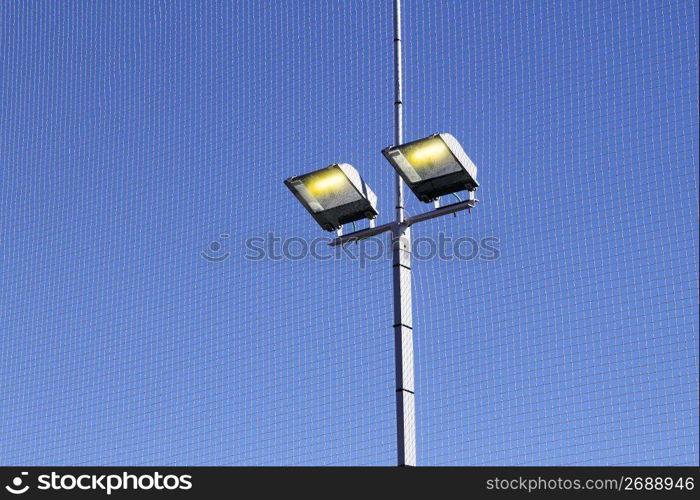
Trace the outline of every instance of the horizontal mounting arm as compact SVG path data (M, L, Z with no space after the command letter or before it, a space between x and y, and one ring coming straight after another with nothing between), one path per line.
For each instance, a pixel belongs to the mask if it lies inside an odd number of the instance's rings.
M419 222L473 208L478 200L474 199L470 199L464 201L444 206L434 210L408 218L401 225L407 227ZM393 231L397 224L396 222L392 222L377 227L364 229L340 236L328 244L332 246L342 245L346 243L354 242L384 233L384 232Z
M394 221L380 226L365 229L357 231L344 235L338 237L328 244L330 246L335 246L368 238L392 230L396 224Z
M431 219L469 209L473 208L478 200L474 199L471 199L444 206L428 212L424 213L405 219L404 223L406 226L410 226L418 222Z

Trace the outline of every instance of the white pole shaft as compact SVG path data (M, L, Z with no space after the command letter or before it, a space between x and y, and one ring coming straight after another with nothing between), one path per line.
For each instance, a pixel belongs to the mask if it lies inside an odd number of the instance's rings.
M402 58L402 42L401 38L402 34L401 23L401 0L394 0L394 90L395 98L394 109L395 145L400 145L403 141L403 121ZM404 219L404 198L403 193L404 184L400 176L396 173L395 177L396 199L396 222L401 223Z
M411 249L410 228L402 225L405 219L404 200L404 184L397 173L395 178L396 198L396 222L392 237L393 288L396 385L397 449L398 466L416 466L415 404L412 318ZM402 63L401 0L394 0L394 53L395 103L394 110L395 132L395 146L403 143Z

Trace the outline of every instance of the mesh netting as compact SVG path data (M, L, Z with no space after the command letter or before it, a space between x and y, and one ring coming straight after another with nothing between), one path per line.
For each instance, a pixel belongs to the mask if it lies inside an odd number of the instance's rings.
M283 185L283 179L337 162L353 164L379 197L380 223L393 218L393 171L379 151L392 143L392 7L390 1L285 1L267 2L0 2L0 315L0 463L7 465L394 464L396 453L390 257L360 258L376 251L371 241L349 247L350 254L317 259L302 253L322 232ZM405 138L410 141L438 131L454 134L479 169L479 205L474 211L417 224L412 233L428 247L444 238L461 239L461 258L416 258L412 267L419 465L698 464L698 2L483 2L406 0L404 6ZM408 196L411 215L431 208Z

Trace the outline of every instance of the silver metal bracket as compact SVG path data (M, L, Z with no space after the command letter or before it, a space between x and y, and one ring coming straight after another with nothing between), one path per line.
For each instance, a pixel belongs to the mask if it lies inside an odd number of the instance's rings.
M469 199L464 201L443 206L434 210L405 219L404 224L410 226L418 222L435 218L450 214L456 213L465 210L469 210L475 206L478 200L474 199Z
M434 210L405 219L401 226L408 227L418 222L428 220L450 214L454 214L464 210L469 210L474 207L478 201L477 199L469 199L464 201L443 206ZM397 224L396 222L391 222L386 224L357 231L343 235L341 232L328 246L335 246L358 241L390 231L394 231Z
M329 246L335 246L357 241L371 237L392 230L396 224L394 221L380 226L364 229L343 235L339 236L329 243Z

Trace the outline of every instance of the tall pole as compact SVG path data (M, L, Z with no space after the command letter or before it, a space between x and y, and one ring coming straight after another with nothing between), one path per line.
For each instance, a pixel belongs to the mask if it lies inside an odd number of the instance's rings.
M396 391L397 437L398 466L416 466L416 460L415 404L412 317L411 249L410 228L403 225L405 217L404 202L404 184L397 172L395 176L396 202L396 222L392 236L393 289ZM402 73L401 0L393 0L394 28L394 88L395 98L394 109L395 145L403 144Z

